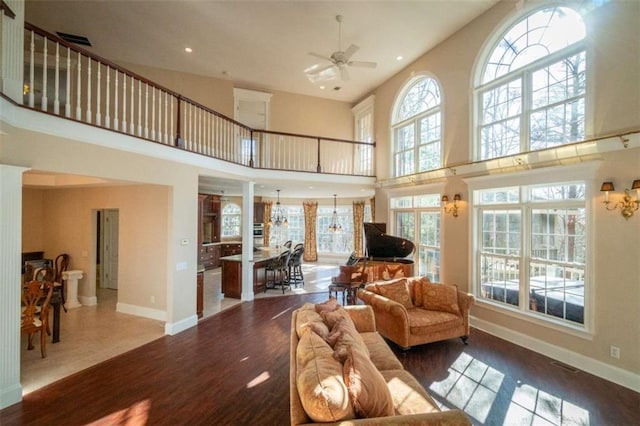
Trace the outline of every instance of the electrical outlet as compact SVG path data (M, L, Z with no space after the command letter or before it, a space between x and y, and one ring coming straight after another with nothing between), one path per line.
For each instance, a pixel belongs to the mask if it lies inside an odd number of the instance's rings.
M614 358L619 359L620 357L620 348L616 346L612 345L610 347L610 356Z

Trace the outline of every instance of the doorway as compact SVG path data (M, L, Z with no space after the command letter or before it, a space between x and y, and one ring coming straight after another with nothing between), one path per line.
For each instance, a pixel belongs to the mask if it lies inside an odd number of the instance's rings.
M99 288L118 290L118 246L119 224L119 211L116 209L104 209L98 211L98 232L97 239L98 243L97 258L97 263L99 282Z

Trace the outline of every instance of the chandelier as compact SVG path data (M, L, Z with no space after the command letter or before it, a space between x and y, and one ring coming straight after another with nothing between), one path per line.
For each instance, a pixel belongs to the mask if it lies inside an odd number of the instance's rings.
M338 217L337 210L336 200L337 194L333 194L334 200L334 208L332 216L332 221L328 228L329 232L335 233L336 232L340 232L342 231L342 227L339 223Z
M273 211L272 217L270 219L269 224L279 227L281 226L286 227L288 226L288 221L285 215L285 211L283 207L282 207L280 203L279 196L280 191L278 188L277 193L277 201Z

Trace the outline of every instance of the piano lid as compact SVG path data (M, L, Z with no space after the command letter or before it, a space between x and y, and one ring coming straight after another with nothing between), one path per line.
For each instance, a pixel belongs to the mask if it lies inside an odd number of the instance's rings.
M364 228L366 248L366 254L368 258L403 258L412 254L415 250L415 246L413 242L404 238L389 235L385 234L386 224L382 223L364 223Z

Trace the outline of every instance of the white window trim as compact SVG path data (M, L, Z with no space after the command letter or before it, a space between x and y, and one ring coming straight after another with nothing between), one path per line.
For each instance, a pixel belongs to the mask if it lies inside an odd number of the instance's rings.
M418 174L429 173L444 167L445 125L445 99L443 86L438 78L433 74L429 72L412 72L410 77L401 85L393 101L389 121L389 145L388 166L391 173L391 178L397 179ZM440 142L440 166L433 169L422 171L417 171L409 175L398 176L395 167L395 130L410 119L395 122L395 118L399 107L398 103L406 94L408 89L418 80L424 78L432 78L436 83L440 91L440 103L438 107L440 114L440 123L441 127ZM433 110L433 108L416 115L427 115L428 112ZM415 116L410 120L416 120Z
M234 98L234 120L238 121L239 102L242 101L259 102L263 102L265 105L265 130L269 130L270 114L270 100L273 94L269 93L256 91L245 89L237 88L233 88Z
M469 134L468 143L468 151L471 157L471 161L478 159L480 150L479 141L480 105L479 92L485 90L486 86L499 80L501 81L508 76L513 77L514 73L510 73L488 83L482 83L482 76L486 62L489 58L495 45L512 25L542 9L556 6L572 8L582 16L587 30L585 38L567 49L571 49L580 44L585 52L586 68L585 107L585 140L591 139L594 135L595 124L594 110L595 112L595 90L596 72L593 59L593 33L590 29L587 15L594 12L590 10L581 10L568 3L560 3L549 0L545 0L540 3L534 2L518 2L513 11L506 16L502 20L495 28L489 37L487 37L481 47L473 65L470 79L469 106L469 116L471 120L471 125L468 129ZM550 57L556 58L562 55L555 51ZM531 68L531 64L516 71ZM560 145L555 148L564 146Z
M594 228L593 223L595 191L598 184L594 181L600 161L594 161L575 165L558 166L496 175L462 178L468 187L470 208L469 221L470 235L468 277L472 293L477 296L478 287L476 270L478 265L475 253L479 239L478 224L474 194L475 190L503 187L559 183L574 181L584 181L586 185L585 191L586 229L585 240L589 249L585 255L585 301L584 324L580 326L552 318L543 318L520 308L505 306L477 297L476 304L484 308L541 326L588 340L592 340L595 333L594 313L595 303L594 275L595 275L593 254Z
M375 95L370 95L352 108L352 113L354 117L354 140L358 141L361 135L358 134L358 122L360 119L368 114L371 114L371 131L372 137L375 133L375 127L374 122L375 116L374 112L375 100Z

